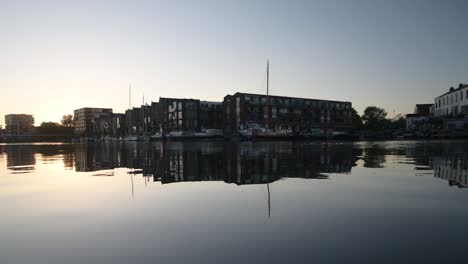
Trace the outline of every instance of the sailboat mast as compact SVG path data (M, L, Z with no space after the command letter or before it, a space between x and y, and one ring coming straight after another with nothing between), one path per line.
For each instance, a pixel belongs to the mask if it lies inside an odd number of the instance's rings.
M270 116L270 112L269 95L269 60L267 60L267 110L266 108L267 112L266 127L267 128L268 128Z
M269 60L267 60L267 99L269 95Z
M129 109L131 109L131 84L129 84Z

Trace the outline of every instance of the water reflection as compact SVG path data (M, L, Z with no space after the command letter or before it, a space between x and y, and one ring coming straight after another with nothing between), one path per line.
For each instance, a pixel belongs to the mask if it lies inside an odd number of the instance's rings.
M282 178L290 178L325 179L329 177L322 173L349 173L353 164L353 150L352 145L307 145L288 142L260 143L240 143L242 144L217 142L218 143L167 143L142 145L132 144L118 144L80 145L75 147L76 165L76 171L83 172L106 170L122 167L132 169L130 173L151 178L164 184L179 182L204 181L222 181L239 185L248 184L264 184L273 182Z
M468 143L460 141L447 141L445 142L389 142L342 144L305 143L301 142L247 142L239 143L217 142L181 143L153 143L149 144L125 143L62 145L0 145L0 153L10 174L19 174L30 173L36 170L38 158L42 164L61 163L65 169L74 169L78 172L94 172L92 176L114 176L113 168L128 168L130 174L144 177L149 181L160 182L164 184L183 182L219 181L240 185L249 184L266 184L286 178L321 179L328 179L330 173L348 174L358 164L365 168L383 168L400 164L414 165L414 175L419 176L431 175L437 178L447 180L449 186L468 187L468 157L465 153Z
M21 145L0 145L1 153L6 153L6 163L7 169L11 171L12 174L21 174L30 173L36 170L37 157L40 156L43 163L46 164L57 162L62 162L65 169L74 169L74 154L72 145Z

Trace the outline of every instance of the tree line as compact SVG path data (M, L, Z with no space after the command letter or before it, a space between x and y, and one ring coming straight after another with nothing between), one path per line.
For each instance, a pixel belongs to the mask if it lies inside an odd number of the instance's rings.
M374 106L368 106L364 111L363 115L361 117L353 107L352 111L352 115L353 131L367 131L378 132L388 130L398 130L406 128L406 121L405 117L401 114L399 114L392 118L387 118L387 113L385 109Z

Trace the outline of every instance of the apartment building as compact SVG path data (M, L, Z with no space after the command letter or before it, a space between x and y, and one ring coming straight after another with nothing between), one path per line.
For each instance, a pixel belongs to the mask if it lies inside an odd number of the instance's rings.
M468 115L468 84L461 84L457 88L451 87L449 91L435 98L434 107L434 117L448 117L453 118Z
M32 135L34 131L34 118L32 115L24 114L10 114L5 116L5 122L6 126L5 130L6 136L25 136Z
M350 102L335 101L289 97L242 93L236 93L233 95L227 95L223 100L224 111L225 129L227 133L232 133L238 130L243 129L253 124L280 130L285 129L291 130L296 133L306 132L315 129L325 129L337 131L349 130L352 126L352 106Z

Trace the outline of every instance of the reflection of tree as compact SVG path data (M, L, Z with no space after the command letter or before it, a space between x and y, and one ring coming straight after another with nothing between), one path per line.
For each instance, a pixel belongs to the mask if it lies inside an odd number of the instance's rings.
M74 167L74 157L73 153L69 152L70 153L64 153L62 156L64 167L67 169L73 169Z
M353 167L357 166L357 161L362 157L363 153L363 149L358 147L353 147L352 152L352 165Z
M373 145L371 145L367 147L363 148L364 156L363 154L364 167L373 168L383 168L383 162L384 164L386 160L385 153L385 148L377 144Z

